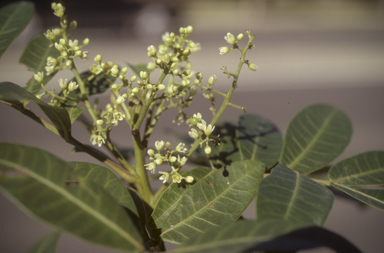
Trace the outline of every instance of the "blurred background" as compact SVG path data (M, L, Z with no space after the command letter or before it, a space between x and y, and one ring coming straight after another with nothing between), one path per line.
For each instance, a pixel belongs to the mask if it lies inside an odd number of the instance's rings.
M180 26L193 25L194 31L190 39L201 43L202 50L191 56L194 70L203 72L205 80L214 73L219 77L215 89L227 91L231 82L221 73L220 67L224 65L230 70L237 66L239 55L235 51L221 57L218 48L226 45L224 38L228 31L235 35L248 29L256 36L254 49L248 53L247 58L258 65L258 72L253 72L244 67L232 102L247 107L247 112L261 115L271 120L284 133L291 118L305 106L314 103L329 103L342 109L351 119L354 129L354 134L349 146L337 161L369 150L384 150L384 0L246 0L166 0L154 1L93 0L71 1L61 1L66 8L69 21L76 20L79 26L71 35L71 39L90 38L90 44L86 48L89 52L89 62L77 61L77 67L82 71L87 70L96 54L101 54L104 60L110 60L121 66L148 62L147 46L161 44L161 35L167 31L177 32ZM376 209L337 197L325 227L344 236L365 252L382 252L384 245L383 239L384 214ZM35 146L48 150L66 160L98 162L82 154L70 154L71 146L6 105L0 103L0 142L15 142ZM52 229L25 215L1 193L0 198L0 252L26 252L34 242L48 234ZM23 86L33 74L17 61L27 43L35 36L58 24L59 20L50 9L51 1L40 0L35 2L36 12L31 23L0 60L0 81L9 81ZM169 111L161 121L159 131L152 136L151 143L158 139L176 140L172 133L185 134L188 128L184 125L179 126L171 123L177 112ZM57 252L112 252L108 249L97 248L65 234L60 241ZM195 108L189 113L202 112L205 118L209 115L209 104L202 96L196 95ZM120 146L131 146L123 128L118 128L112 132ZM85 142L89 142L89 134L76 124L72 132L75 137ZM236 120L242 112L230 107L222 120ZM73 78L68 70L55 76L47 87L58 87L57 78ZM253 218L252 204L245 217ZM304 252L332 252L325 249L317 249ZM107 102L108 95L103 95L100 99ZM1 6L14 1L2 1Z

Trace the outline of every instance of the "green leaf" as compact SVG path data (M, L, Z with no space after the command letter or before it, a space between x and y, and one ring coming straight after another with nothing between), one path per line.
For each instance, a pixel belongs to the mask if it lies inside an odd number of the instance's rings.
M317 170L327 165L340 155L349 143L352 133L352 127L349 119L343 112L333 106L322 104L315 104L305 108L293 118L288 127L284 140L282 152L280 158L280 163L305 175Z
M78 176L82 178L82 182L90 182L100 186L110 194L116 201L116 202L125 207L135 214L137 216L139 215L134 202L130 194L127 189L122 182L112 171L105 167L99 165L83 162L69 162L68 165L73 168L75 172Z
M97 185L83 182L80 178L76 177L74 171L66 162L43 150L20 145L0 143L0 187L16 200L15 202L34 215L48 223L83 239L119 250L140 252L144 251L143 242L135 227L123 209L107 191Z
M147 72L148 74L152 72L153 70L148 69L147 67L147 63L139 64L135 65L127 63L127 64L132 71L138 76L140 76L140 72L143 71Z
M215 128L213 132L210 137L221 135L219 137L220 141L220 145L216 147L210 142L209 144L212 148L212 152L208 156L212 168L220 169L225 166L229 165L233 162L240 160L240 155L239 150L237 146L236 139L236 124L232 122L221 122L216 124Z
M189 240L176 249L177 253L197 252L202 253L216 253L229 252L233 253L256 252L294 252L305 249L309 249L321 247L327 247L335 250L335 252L352 253L359 253L360 251L353 245L345 239L334 233L320 227L309 227L309 224L276 219L264 219L254 221L246 220L240 221L223 227L212 229Z
M357 188L346 186L345 186L341 184L332 183L332 186L359 200L364 203L371 206L384 211L384 189L371 189Z
M0 9L0 59L4 53L8 48L14 40L25 28L27 26L33 15L34 9L34 4L30 2L26 2L22 1L22 2L13 3L6 6Z
M332 207L334 197L332 192L325 187L320 185L315 182L284 166L279 164L272 170L271 174L262 181L259 186L259 192L256 203L256 216L259 220L271 218L276 218L298 222L304 222L321 226L325 221Z
M49 56L56 58L61 54L55 47L51 46L51 42L47 39L43 33L34 38L27 46L23 52L19 60L19 63L26 65L28 69L36 73L41 71L45 73L45 69L46 63ZM35 95L41 90L41 84L36 81L33 76L28 82L24 88L28 91ZM45 74L42 83L47 84L51 80L55 73L48 76Z
M329 179L334 183L341 184L347 186L354 186L377 185L384 185L384 151L370 151L349 158L341 161L332 166L328 174Z
M259 183L262 179L265 167L261 162L257 161L248 160L235 162L223 169L211 171L192 185L185 185L184 190L182 185L173 184L166 190L173 192L161 196L159 203L164 202L170 207L160 210L167 216L164 222L158 223L155 216L156 224L163 229L162 236L163 240L177 244L186 240L199 233L203 233L210 228L219 226L231 223L237 220L248 206L257 193ZM181 198L177 197L181 194Z
M0 101L5 103L9 105L24 114L30 117L37 122L43 125L53 131L58 130L55 133L59 135L66 140L69 140L71 137L71 123L70 119L66 110L58 107L52 106L43 102L35 97L35 96L19 86L13 83L7 82L2 82L0 85ZM32 102L36 104L45 114L51 121L55 125L56 129L51 128L40 118L39 118L34 114L27 108L27 102Z
M281 152L282 144L282 138L281 134L275 125L266 119L256 115L246 114L240 116L237 129L237 135L238 145L240 152L240 156L243 161L249 159L262 161L268 169L277 162Z
M29 253L55 253L57 245L58 242L61 234L60 232L55 232L47 236L35 244L28 252Z

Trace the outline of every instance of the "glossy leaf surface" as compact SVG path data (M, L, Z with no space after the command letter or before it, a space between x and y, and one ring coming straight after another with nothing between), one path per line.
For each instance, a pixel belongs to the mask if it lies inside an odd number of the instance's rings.
M30 117L34 120L48 128L48 127L45 122L34 114L26 107L28 102L32 102L36 104L45 114L49 118L56 128L57 134L64 138L65 140L69 140L71 136L71 123L70 119L66 110L58 107L52 106L39 100L35 96L19 86L13 83L7 82L2 82L0 85L0 101L4 102L22 113Z
M51 234L50 234L36 243L28 252L29 253L54 253L56 252L56 248L61 234L60 232L55 232Z
M267 120L259 116L255 115L248 114L244 114L239 117L237 129L237 138L240 155L241 159L244 160L250 159L251 160L258 160L264 162L267 168L269 168L277 162L281 152L282 144L282 138L281 134L274 124Z
M32 17L34 11L34 7L33 3L29 2L23 2L14 3L7 5L0 9L0 59L4 53L8 48L14 40L25 28L28 24Z
M182 244L176 251L179 253L195 252L204 253L219 253L226 252L230 253L261 252L294 252L305 249L309 249L321 247L327 247L333 249L337 252L350 253L359 253L360 251L348 241L338 235L320 227L316 227L305 223L276 219L265 219L261 220L246 220L237 222L223 227L211 229L205 233L201 234Z
M244 161L235 162L223 169L211 171L202 178L197 180L193 185L186 185L184 190L181 186L174 184L166 191L173 191L167 195L163 194L158 202L166 202L170 208L159 210L167 216L163 222L159 222L155 219L156 224L162 229L162 236L163 240L174 243L180 243L199 233L203 233L210 228L231 223L237 220L255 196L258 189L258 185L262 178L265 168L261 162L257 161L248 160Z
M276 218L298 222L304 222L310 224L321 226L325 221L332 207L334 197L332 192L325 187L320 185L315 182L284 166L279 164L272 170L271 174L262 181L259 186L259 193L256 202L256 217L260 220L271 218Z
M44 34L40 34L33 39L27 46L24 50L19 60L19 63L26 65L28 69L35 73L40 72L44 72L43 84L47 84L55 74L55 72L48 76L46 74L45 68L47 64L47 58L50 56L56 58L61 54L55 47L51 46L51 42L46 38ZM41 84L36 81L32 75L31 79L28 82L24 88L28 91L35 95L38 94L41 89Z
M51 154L40 149L14 144L0 143L0 187L15 199L18 204L36 216L52 225L88 241L124 251L137 252L144 250L141 238L135 227L123 209L107 191L96 185L81 181L81 178L76 176L73 169L65 162Z
M333 106L322 104L315 104L305 108L293 118L288 127L285 135L282 152L280 159L280 163L305 175L317 170L327 165L340 155L348 144L352 134L352 127L349 119L343 112Z

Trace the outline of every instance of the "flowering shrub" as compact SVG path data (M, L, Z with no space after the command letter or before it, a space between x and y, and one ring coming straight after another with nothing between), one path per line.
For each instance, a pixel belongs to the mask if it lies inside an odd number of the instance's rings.
M225 76L232 80L226 94L213 88L218 79L214 74L205 79L203 73L194 71L189 57L200 50L200 45L192 40L193 28L189 26L180 28L178 33L165 33L159 46L149 45L146 52L151 61L144 65L121 67L96 54L89 69L81 73L76 66L77 60L88 60L86 46L91 42L87 38L81 43L75 39L69 39L69 34L78 26L76 21L69 22L64 7L58 3L52 3L53 13L60 19L60 27L48 30L31 41L19 61L35 72L24 88L10 82L0 82L0 101L18 110L81 151L104 163L106 167L85 162L66 162L47 152L33 147L0 142L0 187L21 206L56 228L91 242L126 252L165 251L164 242L179 244L176 252L224 252L289 251L325 246L340 252L360 252L351 243L322 227L333 204L333 194L330 188L336 188L373 207L384 210L384 190L366 186L384 186L384 151L370 151L328 166L348 145L352 132L350 121L342 111L329 105L317 104L305 108L292 119L284 137L271 122L257 115L242 114L237 122L218 122L228 106L244 110L242 106L231 103L231 98L238 85L240 73L245 64L250 71L257 71L257 66L246 58L254 37L249 31L236 36L228 32L224 38L227 45L219 48L220 55L240 53L238 68L233 73L225 67L221 68ZM0 56L24 28L31 18L34 6L26 1L5 6L0 13ZM150 143L149 139L163 113L171 109L178 111L174 122L187 124L189 142L175 144L162 140ZM134 163L127 161L121 150L117 148L110 134L118 124L125 124L131 134L134 153ZM198 112L190 116L183 110L191 106L200 89L203 93L203 97L211 102L212 119ZM90 145L80 142L71 135L72 125L76 121L81 121L89 131ZM60 91L48 90L45 85L63 68L72 71L74 79L58 79ZM245 220L241 215L256 196L255 220ZM52 247L57 241L59 232L40 241L34 249ZM97 100L91 101L91 96L109 91L111 95L109 104L100 105ZM154 174L164 185L153 192L148 174ZM50 122L38 116L27 106L33 102L44 112ZM202 166L183 171L184 164L193 162L197 155ZM328 178L318 179L312 173L327 168ZM223 96L223 103L216 108L215 96ZM86 122L82 115L86 110L93 122ZM106 147L113 158L100 151L99 147ZM152 74L155 70L161 74L155 81Z

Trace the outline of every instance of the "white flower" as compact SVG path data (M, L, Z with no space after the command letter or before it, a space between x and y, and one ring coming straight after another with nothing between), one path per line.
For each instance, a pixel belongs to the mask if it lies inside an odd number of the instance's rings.
M201 122L196 125L200 130L205 131L206 129L206 122L205 121L201 119Z
M95 75L99 75L97 74L101 73L102 69L100 65L94 64L93 64L90 69L91 73Z
M124 114L120 112L116 112L114 113L113 114L113 118L112 122L113 124L117 124L119 122L117 121L121 121L125 118L125 114Z
M73 91L77 89L78 88L78 84L76 82L72 81L71 81L68 86L68 90L71 91Z
M92 142L92 146L93 145L99 144L98 145L100 148L102 144L105 144L105 140L104 139L101 135L96 135L98 136L95 136Z
M125 98L123 96L119 96L116 100L116 104L120 105L121 104L125 101Z
M83 51L81 56L79 57L84 60L84 61L88 59L88 51Z
M199 138L199 134L197 130L193 128L192 128L190 132L188 132L189 136L194 139L198 139Z
M185 148L185 144L184 143L180 143L176 146L175 150L178 152L184 153L188 150Z
M57 59L52 57L48 57L47 60L47 65L50 66L55 66L57 63Z
M186 157L180 158L180 156L178 156L178 162L179 166L182 166L186 163L187 159Z
M163 147L164 145L164 141L157 141L156 140L155 145L156 150L160 151Z
M74 39L76 40L71 41L73 40L69 40L68 43L71 48L77 47L78 45L78 40Z
M208 136L211 134L215 127L216 126L212 126L211 124L209 124L204 131L205 135Z
M152 171L150 172L155 173L156 163L154 162L152 162L148 164L143 165L146 166L146 169Z
M230 50L228 47L221 47L219 48L220 54L220 55L224 55L228 53Z
M155 46L152 45L147 48L148 52L148 56L151 57L156 55L157 51L155 47Z
M198 112L197 114L193 114L193 117L199 120L199 122L202 118L202 117L201 113Z
M163 183L166 183L169 178L170 174L166 172L159 171L160 174L162 174L162 176L160 176L159 180L163 180Z
M34 73L34 77L37 82L41 83L42 82L44 77L44 73L43 72L39 72L35 74Z
M54 11L54 15L58 16L59 17L63 17L64 13L64 9L65 10L63 6L59 3L55 5L53 9Z
M231 45L234 45L236 42L236 38L232 34L228 32L226 37L225 35L224 38L227 42L228 43Z
M172 176L172 179L173 183L180 183L183 178L179 173L176 173L176 174Z
M62 80L64 79L62 79L57 80L59 81L59 85L61 89L65 89L67 86L67 79Z

